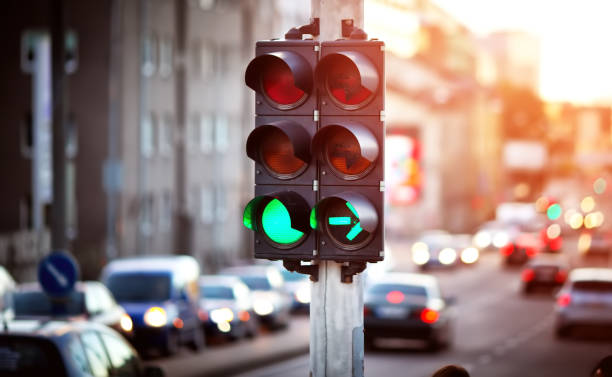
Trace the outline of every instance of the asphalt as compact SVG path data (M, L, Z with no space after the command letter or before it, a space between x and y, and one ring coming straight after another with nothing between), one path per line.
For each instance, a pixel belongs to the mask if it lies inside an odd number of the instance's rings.
M222 344L209 346L201 352L195 353L185 350L171 358L152 360L147 363L161 367L166 377L226 377L241 373L292 358L309 352L309 319L307 315L294 317L290 325L287 329L264 333L252 340L246 340L235 343Z

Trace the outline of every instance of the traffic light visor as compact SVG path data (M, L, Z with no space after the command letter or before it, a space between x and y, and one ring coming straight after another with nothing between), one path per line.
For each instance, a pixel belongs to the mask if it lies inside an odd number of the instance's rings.
M369 243L372 238L378 224L378 216L376 210L369 200L360 194L353 192L345 192L324 199L317 204L311 213L311 226L315 227L329 236L333 243L339 247L346 250L355 250L363 247Z
M347 110L353 110L361 108L371 101L378 89L379 85L379 75L373 63L364 55L355 51L345 51L328 55L323 58L317 66L315 74L316 80L321 90L325 91L336 105Z
M295 246L305 239L310 230L308 226L309 207L304 198L294 192L287 191L267 195L259 196L250 201L245 208L243 216L243 222L246 227L263 235L268 242L273 246L279 248L290 248Z
M355 180L361 178L369 173L375 165L374 163L378 157L379 146L375 137L369 129L361 124L345 122L341 124L333 124L325 126L319 130L313 139L313 150L319 159L324 163L329 166L333 173L345 180Z
M245 78L246 83L250 88L263 95L263 96L269 104L281 110L289 110L297 107L305 102L312 90L312 68L305 58L298 54L290 51L279 51L261 55L252 60L248 66L246 71Z
M308 166L311 160L310 145L310 136L303 126L295 122L283 120L260 126L251 132L247 140L247 154L250 158L264 166L268 173L274 177L280 179L289 179L294 178L302 173Z

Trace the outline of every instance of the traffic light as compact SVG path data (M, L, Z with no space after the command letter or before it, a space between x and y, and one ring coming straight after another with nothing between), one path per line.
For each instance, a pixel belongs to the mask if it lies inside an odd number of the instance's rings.
M255 258L293 260L312 260L316 249L316 235L309 226L310 211L316 202L315 183L317 179L317 168L311 152L311 141L317 127L315 116L317 104L313 75L318 56L318 42L310 40L274 40L256 42L256 56L248 65L245 76L246 85L256 92L256 109L255 128L248 137L246 147L248 157L255 161L255 197L246 206L243 218L244 225L255 232Z
M319 258L325 260L367 262L383 260L384 244L384 142L385 128L383 120L384 112L384 43L380 41L348 39L322 42L320 60L315 71L315 85L318 89L320 109L320 124L312 142L312 151L318 162L320 179L319 198L311 213L311 227L319 232Z

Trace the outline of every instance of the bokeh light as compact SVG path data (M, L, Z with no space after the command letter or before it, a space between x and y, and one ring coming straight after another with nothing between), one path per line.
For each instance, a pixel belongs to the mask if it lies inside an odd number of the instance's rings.
M562 212L561 206L558 204L554 204L550 206L549 205L547 212L547 217L551 220L555 220L559 218L561 216Z
M554 239L560 236L561 232L561 228L559 224L552 224L547 228L546 233L547 237L550 239Z
M593 197L591 196L586 196L581 202L581 206L580 204L581 209L584 213L588 213L594 210L595 206L595 201Z
M543 197L538 198L535 203L536 210L541 213L544 213L547 209L550 203L547 197L541 196Z
M595 181L593 185L593 189L596 194L602 194L606 191L607 185L607 183L605 179L601 177L596 180Z
M568 224L572 229L576 230L582 227L584 219L583 218L582 214L575 212L574 212L569 221Z
M591 235L587 233L582 233L584 234L581 234L578 240L578 251L581 253L586 253L590 247L591 245Z

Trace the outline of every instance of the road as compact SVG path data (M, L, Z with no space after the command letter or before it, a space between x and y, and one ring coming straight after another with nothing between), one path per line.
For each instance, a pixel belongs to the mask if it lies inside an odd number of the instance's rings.
M586 376L598 360L608 354L612 354L612 337L596 331L584 331L570 340L557 341L553 335L553 295L543 291L527 297L519 293L519 279L520 269L503 268L496 253L485 254L477 266L446 271L432 271L439 279L445 296L456 296L459 315L454 347L438 353L430 353L423 350L420 343L392 340L378 341L376 350L365 350L365 376L389 376L426 377L442 365L456 363L468 368L472 376L521 377ZM229 368L222 372L206 373L203 364L208 363L221 363L222 358L230 360L238 355L274 353L276 349L299 345L307 347L301 352L296 350L297 357L277 362L272 358L268 366L251 364L248 372L243 372L237 377L303 377L308 375L309 361L307 352L308 332L308 317L301 317L294 321L288 331L264 335L252 342L244 342L206 350L198 355L185 353L176 358L159 361L168 376L189 376L236 375L240 368ZM400 254L406 249L401 245L394 245L393 249L396 255L397 270L410 270L414 268Z

